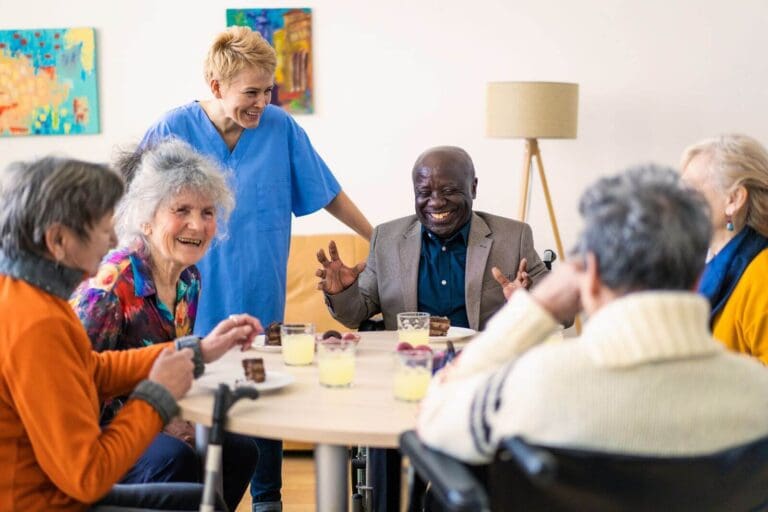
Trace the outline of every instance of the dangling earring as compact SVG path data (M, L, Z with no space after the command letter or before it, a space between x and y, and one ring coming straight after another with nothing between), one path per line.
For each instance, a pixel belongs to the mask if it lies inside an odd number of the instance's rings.
M726 230L730 232L734 231L734 225L730 216L729 214L727 217Z

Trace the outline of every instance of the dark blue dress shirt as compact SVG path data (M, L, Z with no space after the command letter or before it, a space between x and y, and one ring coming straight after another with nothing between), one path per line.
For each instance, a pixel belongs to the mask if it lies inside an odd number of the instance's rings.
M445 316L449 318L452 326L469 327L465 301L465 274L468 238L471 222L467 222L459 231L446 240L442 240L422 226L422 241L418 277L418 311L427 312L435 316Z

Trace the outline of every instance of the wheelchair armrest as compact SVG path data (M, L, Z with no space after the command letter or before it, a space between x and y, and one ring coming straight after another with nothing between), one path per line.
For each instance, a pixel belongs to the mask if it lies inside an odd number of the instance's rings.
M528 444L519 436L514 436L502 440L500 444L500 448L498 456L501 460L513 460L517 465L528 477L534 483L540 485L546 485L550 483L555 479L557 472L557 462L554 456L550 453L544 450L532 446Z
M557 259L557 254L550 249L543 251L542 260L546 268L551 271L552 267L552 263Z
M439 501L451 511L459 512L468 511L481 511L490 510L487 494L481 484L463 463L449 456L429 448L422 443L414 431L407 431L400 436L400 451L409 458L412 467L423 480L431 483L431 491Z

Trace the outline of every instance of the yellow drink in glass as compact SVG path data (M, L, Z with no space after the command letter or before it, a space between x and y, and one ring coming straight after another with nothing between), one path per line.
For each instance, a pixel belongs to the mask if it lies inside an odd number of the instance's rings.
M429 351L413 350L396 351L395 356L394 389L394 397L399 400L408 401L419 401L425 396L432 374L432 353Z
M321 385L329 387L346 387L350 386L354 377L355 369L355 360L353 348L349 351L322 349L318 348L326 353L318 352L319 381Z
M315 344L314 335L314 324L283 324L281 327L281 339L283 360L286 365L292 365L299 366L312 364L314 357Z
M412 346L425 345L429 344L429 328L425 329L420 329L398 330L398 342L409 342Z
M413 346L422 345L427 345L429 341L430 314L422 312L403 312L397 314L398 336L399 342L405 342L409 343Z
M411 368L409 369L402 369L396 372L394 379L394 395L396 399L406 401L419 401L425 396L431 377L431 371L422 368L418 369Z

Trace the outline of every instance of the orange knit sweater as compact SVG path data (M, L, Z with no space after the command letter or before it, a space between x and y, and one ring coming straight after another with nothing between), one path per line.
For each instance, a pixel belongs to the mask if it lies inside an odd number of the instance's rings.
M138 350L97 353L92 351L90 342L79 320L67 302L20 280L0 274L0 511L60 510L73 511L83 510L106 494L134 463L162 428L162 420L156 411L144 400L130 400L109 426L102 431L98 423L99 405L106 397L129 394L138 383L146 378L157 354L169 344L160 344Z

